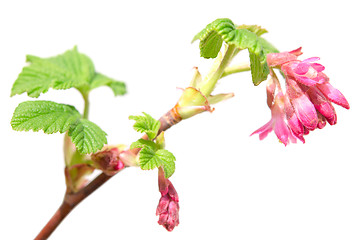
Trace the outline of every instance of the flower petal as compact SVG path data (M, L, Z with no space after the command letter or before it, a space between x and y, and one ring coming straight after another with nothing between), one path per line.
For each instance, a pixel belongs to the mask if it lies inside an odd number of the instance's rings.
M332 105L331 104L321 92L318 88L314 87L311 87L307 92L310 99L314 106L317 111L327 119L331 119L329 123L334 121L331 120L334 119L336 114L335 111Z
M308 58L302 61L303 63L307 63L314 62L320 60L320 58L318 57L310 57L312 58Z
M289 135L291 134L288 127L285 122L281 117L279 117L275 120L275 124L274 131L279 140L286 146L289 142Z
M280 53L271 53L267 54L267 62L270 67L278 66L288 62L291 61L295 61L297 58L297 56L288 52L284 52Z
M330 83L326 82L326 83L318 85L318 89L326 96L326 98L332 102L345 108L348 109L350 108L349 104L343 94L337 89L333 87Z
M326 121L325 117L318 112L318 123L317 128L321 129L325 127L326 125Z
M299 56L303 54L301 51L302 47L300 47L296 49L289 52L291 54L296 55L294 56Z
M294 108L296 114L298 118L303 125L310 130L314 130L316 128L318 120L316 110L314 106L311 102L306 95L301 95L303 96L293 99L291 99L291 102Z
M255 131L249 136L251 136L255 134L259 134L259 139L262 140L273 130L273 119L271 119L271 120L261 127Z
M311 67L315 69L317 72L321 72L325 70L325 67L322 65L318 63L311 63Z
M313 86L317 84L318 82L313 79L303 76L299 76L299 75L295 77L298 82L307 86Z

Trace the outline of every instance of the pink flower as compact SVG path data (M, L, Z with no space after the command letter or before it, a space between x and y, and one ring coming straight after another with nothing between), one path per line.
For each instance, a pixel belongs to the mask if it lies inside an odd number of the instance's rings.
M120 157L120 153L119 149L115 147L115 148L108 150L101 151L94 154L93 153L91 158L93 162L95 167L101 170L106 174L110 176L114 175L125 167L124 163L121 161Z
M287 145L288 141L296 142L294 136L304 143L305 141L303 135L306 135L317 128L321 129L325 126L327 121L331 126L337 123L337 116L334 108L331 103L334 103L348 109L350 108L349 104L341 92L333 87L329 82L329 78L322 71L326 68L322 65L314 62L320 59L317 57L309 58L301 61L296 58L301 55L301 48L297 49L289 52L277 53L272 53L267 55L267 61L269 66L278 68L284 73L286 85L286 93L284 97L280 84L272 68L270 71L270 77L267 86L267 102L272 114L272 119L265 125L253 133L259 133L260 141L264 138L274 129L275 133L281 142ZM278 92L274 102L275 88Z
M179 200L177 192L172 184L169 179L165 178L163 170L160 167L158 177L159 189L161 196L157 207L156 214L159 218L158 223L163 226L169 231L172 231L179 223Z
M318 119L315 107L308 97L306 91L304 91L298 83L292 79L288 78L286 82L286 93L288 96L298 119L303 125L305 127L310 130L315 130L318 122Z
M309 58L302 61L297 60L297 57L302 54L301 48L296 49L290 52L276 53L271 53L267 55L267 62L270 67L281 67L282 72L285 74L286 78L291 78L307 86L312 86L319 83L324 83L327 79L326 75L320 73L326 68L322 65L314 62L319 60L321 58L315 57Z
M270 121L260 128L251 134L251 135L255 134L259 134L259 139L262 140L273 130L280 141L281 142L286 146L290 141L292 142L296 142L296 139L286 121L285 106L285 102L286 100L284 95L280 92L275 96L275 100L271 108L271 113L272 117Z

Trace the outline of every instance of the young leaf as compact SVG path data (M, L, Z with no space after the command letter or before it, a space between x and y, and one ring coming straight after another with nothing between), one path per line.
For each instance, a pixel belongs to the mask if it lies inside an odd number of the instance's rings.
M261 35L268 32L266 29L261 27L262 26L254 25L240 25L235 27L238 29L246 29L254 33L258 36L262 36Z
M164 149L159 149L161 150L155 151L148 147L143 147L139 154L140 164L141 169L146 170L154 169L155 168L162 166L164 170L165 174L165 177L168 178L174 173L175 169L175 159L174 155L170 152Z
M139 148L149 147L150 148L155 151L159 149L159 145L158 147L157 144L152 141L143 139L138 139L137 141L132 143L130 147L130 149Z
M49 101L25 101L27 102L20 103L15 110L11 121L11 125L14 130L19 131L27 131L31 130L36 131L43 130L45 133L50 134L58 132L63 133L69 129L71 125L77 122L81 117L80 113L73 106L62 104L57 103Z
M101 128L94 123L86 119L81 119L75 124L73 124L69 130L68 134L71 138L72 143L73 142L80 153L85 154L93 153L100 149L107 143L106 134Z
M169 151L164 149L161 149L157 151L156 154L162 161L162 165L164 170L165 176L167 178L171 177L172 175L175 171L175 163L176 159L174 155L170 152Z
M230 32L231 32L236 28L230 19L218 19L207 25L204 29L195 36L192 41L200 40L199 46L200 48L200 53L202 57L207 58L215 58L220 50L224 37Z
M236 48L241 49L248 49L250 57L250 62L252 78L254 85L257 85L267 78L269 70L266 60L266 54L273 52L277 52L279 51L264 39L259 36L265 32L265 30L256 26L249 25L251 26L244 25L237 27L234 25L230 19L218 19L209 24L200 32L194 37L193 41L200 40L199 46L201 56L205 58L215 58L220 50L223 41L230 45L235 45Z
M108 77L102 74L98 73L96 73L90 84L90 90L97 88L97 87L106 86L110 87L113 91L115 96L124 95L126 92L126 86L124 82L118 81Z
M89 84L90 80L94 77L95 73L94 66L90 58L83 54L79 53L76 47L71 50L69 50L62 54L54 57L46 58L42 58L30 55L27 56L27 61L31 64L23 68L23 69L13 85L11 92L11 96L24 93L25 91L31 97L37 97L42 93L46 93L49 88L60 89L67 89L73 87L78 87Z
M156 136L160 128L160 122L151 117L149 114L143 112L144 116L129 116L130 121L131 120L135 120L136 121L133 127L136 131L144 133L145 132L150 140L153 140Z

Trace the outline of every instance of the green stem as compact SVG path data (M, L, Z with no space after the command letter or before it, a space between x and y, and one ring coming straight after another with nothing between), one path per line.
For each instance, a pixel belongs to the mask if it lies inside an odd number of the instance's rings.
M218 59L215 61L222 61L219 63L215 62L215 65L216 69L212 69L210 72L204 79L199 87L200 92L207 97L209 96L214 89L218 80L222 77L224 71L235 55L239 52L235 45L231 44L232 45L228 45L225 53L222 59Z
M232 66L230 66L225 69L223 74L222 74L221 78L223 78L227 76L232 74L237 73L248 71L250 71L251 70L250 65L249 63L241 63L243 64L239 64Z
M90 105L89 98L89 93L87 92L83 93L85 92L81 92L82 95L84 100L84 108L83 117L84 119L88 119L89 115L89 103Z

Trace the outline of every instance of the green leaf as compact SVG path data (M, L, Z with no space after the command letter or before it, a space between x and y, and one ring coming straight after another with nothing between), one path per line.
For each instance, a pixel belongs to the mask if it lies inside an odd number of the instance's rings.
M197 41L195 40L200 40L199 46L200 48L200 53L202 57L207 58L215 58L220 50L223 40L225 35L221 35L231 32L236 28L230 19L218 19L213 22L209 24L200 32L193 38L192 42Z
M26 59L31 65L24 67L13 85L11 92L11 96L24 93L25 91L31 97L38 97L42 93L46 93L50 88L59 89L66 89L74 87L80 87L89 84L95 74L94 66L90 58L83 54L79 53L76 47L71 50L69 50L62 54L54 57L46 58L42 58L30 55L28 55Z
M136 121L133 127L136 131L144 133L145 132L150 140L153 140L156 136L160 128L160 122L151 117L149 114L143 112L144 116L129 116L130 121L131 120L135 120Z
M118 81L108 77L102 74L98 73L96 73L90 84L90 90L97 88L97 87L106 86L110 87L114 93L115 96L118 96L126 94L126 86L124 82Z
M279 51L259 35L266 33L266 30L254 25L244 25L236 27L230 19L217 19L208 25L194 37L193 41L200 40L199 46L201 56L205 58L215 58L220 50L223 41L230 45L235 45L235 47L241 50L244 49L248 49L250 58L250 62L253 84L257 85L266 79L269 73L269 69L266 60L266 54L273 52L277 52Z
M163 167L165 173L165 177L168 178L174 173L175 169L175 159L174 155L170 152L164 149L159 149L161 150L155 151L148 147L143 147L139 154L140 164L141 169L146 170L154 169L155 168L159 167Z
M161 149L157 151L156 154L162 161L162 166L164 170L165 176L167 178L171 177L172 175L175 171L175 163L176 159L174 155L170 152L169 151L164 149Z
M132 143L130 147L130 149L139 148L149 147L150 148L154 150L155 151L159 149L159 146L155 143L153 141L142 139L138 139L138 140Z
M45 134L50 134L58 132L63 133L67 131L71 126L73 124L77 122L81 117L80 113L73 106L62 104L57 103L49 101L25 101L27 102L20 103L15 110L11 121L11 125L14 130L19 131L27 131L31 130L36 131L43 130Z
M261 27L262 26L254 25L240 25L235 27L238 29L246 29L254 33L258 36L262 36L261 35L268 32L266 29Z
M106 134L101 128L94 123L86 119L81 119L75 124L73 124L69 130L68 134L71 138L71 140L75 145L79 152L83 154L93 153L99 150L107 143Z

